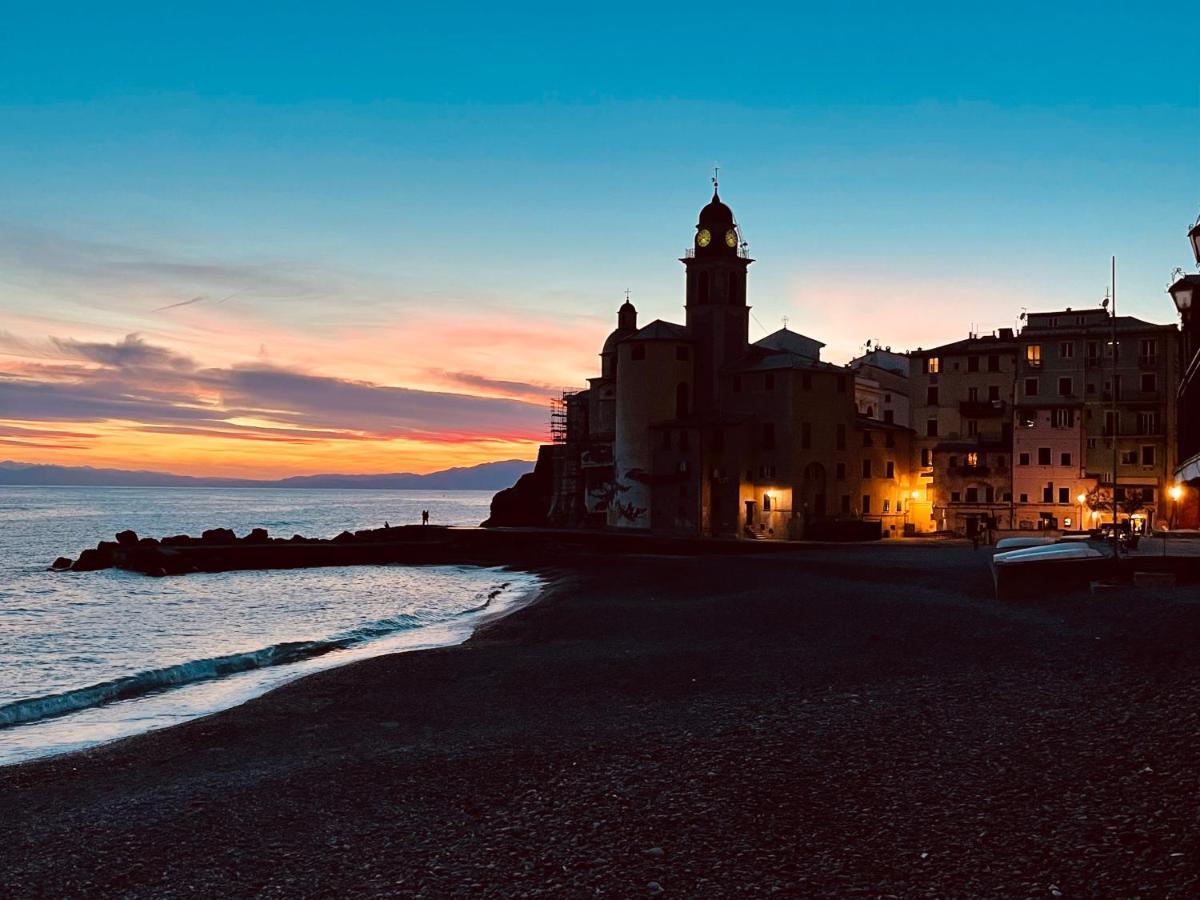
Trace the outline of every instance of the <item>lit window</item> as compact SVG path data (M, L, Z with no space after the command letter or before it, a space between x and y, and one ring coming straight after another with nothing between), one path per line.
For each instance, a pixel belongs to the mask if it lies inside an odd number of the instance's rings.
M1031 368L1041 368L1041 346L1036 344L1031 344L1026 346L1026 355L1027 365Z
M938 357L929 357L927 361L927 372L930 374L937 374L940 370L940 361Z
M979 464L979 457L977 452L972 451L968 453L966 458L968 467L977 467Z

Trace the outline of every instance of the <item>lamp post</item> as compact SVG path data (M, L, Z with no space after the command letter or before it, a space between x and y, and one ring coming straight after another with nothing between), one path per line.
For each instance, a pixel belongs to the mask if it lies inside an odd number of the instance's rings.
M1081 532L1085 530L1084 507L1086 500L1086 494L1081 492L1076 497L1077 503L1079 504L1080 512L1079 519Z
M1168 493L1172 501L1172 508L1169 523L1170 528L1174 527L1177 510L1177 504L1182 495L1183 491L1182 486L1178 484L1174 484L1169 488Z

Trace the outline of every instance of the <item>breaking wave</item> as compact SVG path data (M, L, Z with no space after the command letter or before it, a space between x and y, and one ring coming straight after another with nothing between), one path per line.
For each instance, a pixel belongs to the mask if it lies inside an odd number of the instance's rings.
M249 651L195 660L141 672L92 685L55 694L12 702L0 707L0 728L32 723L94 707L137 698L156 692L217 679L244 672L294 663L353 647L400 632L483 612L509 586L507 582L481 596L482 602L446 618L403 615L367 623L328 639L280 643Z

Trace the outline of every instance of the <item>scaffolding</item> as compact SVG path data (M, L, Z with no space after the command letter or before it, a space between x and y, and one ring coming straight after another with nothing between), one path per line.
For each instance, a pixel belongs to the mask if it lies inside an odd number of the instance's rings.
M552 398L550 402L550 411L549 426L551 442L555 444L566 444L568 435L568 398L574 391L564 388L560 396Z

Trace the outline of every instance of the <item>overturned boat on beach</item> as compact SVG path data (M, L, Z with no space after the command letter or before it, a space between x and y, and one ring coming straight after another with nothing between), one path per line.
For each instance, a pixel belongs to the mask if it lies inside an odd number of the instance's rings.
M998 553L990 560L997 599L1001 600L1043 597L1050 593L1060 593L1082 588L1112 573L1113 559L1111 551L1102 550L1089 543L1075 541L1031 546Z

